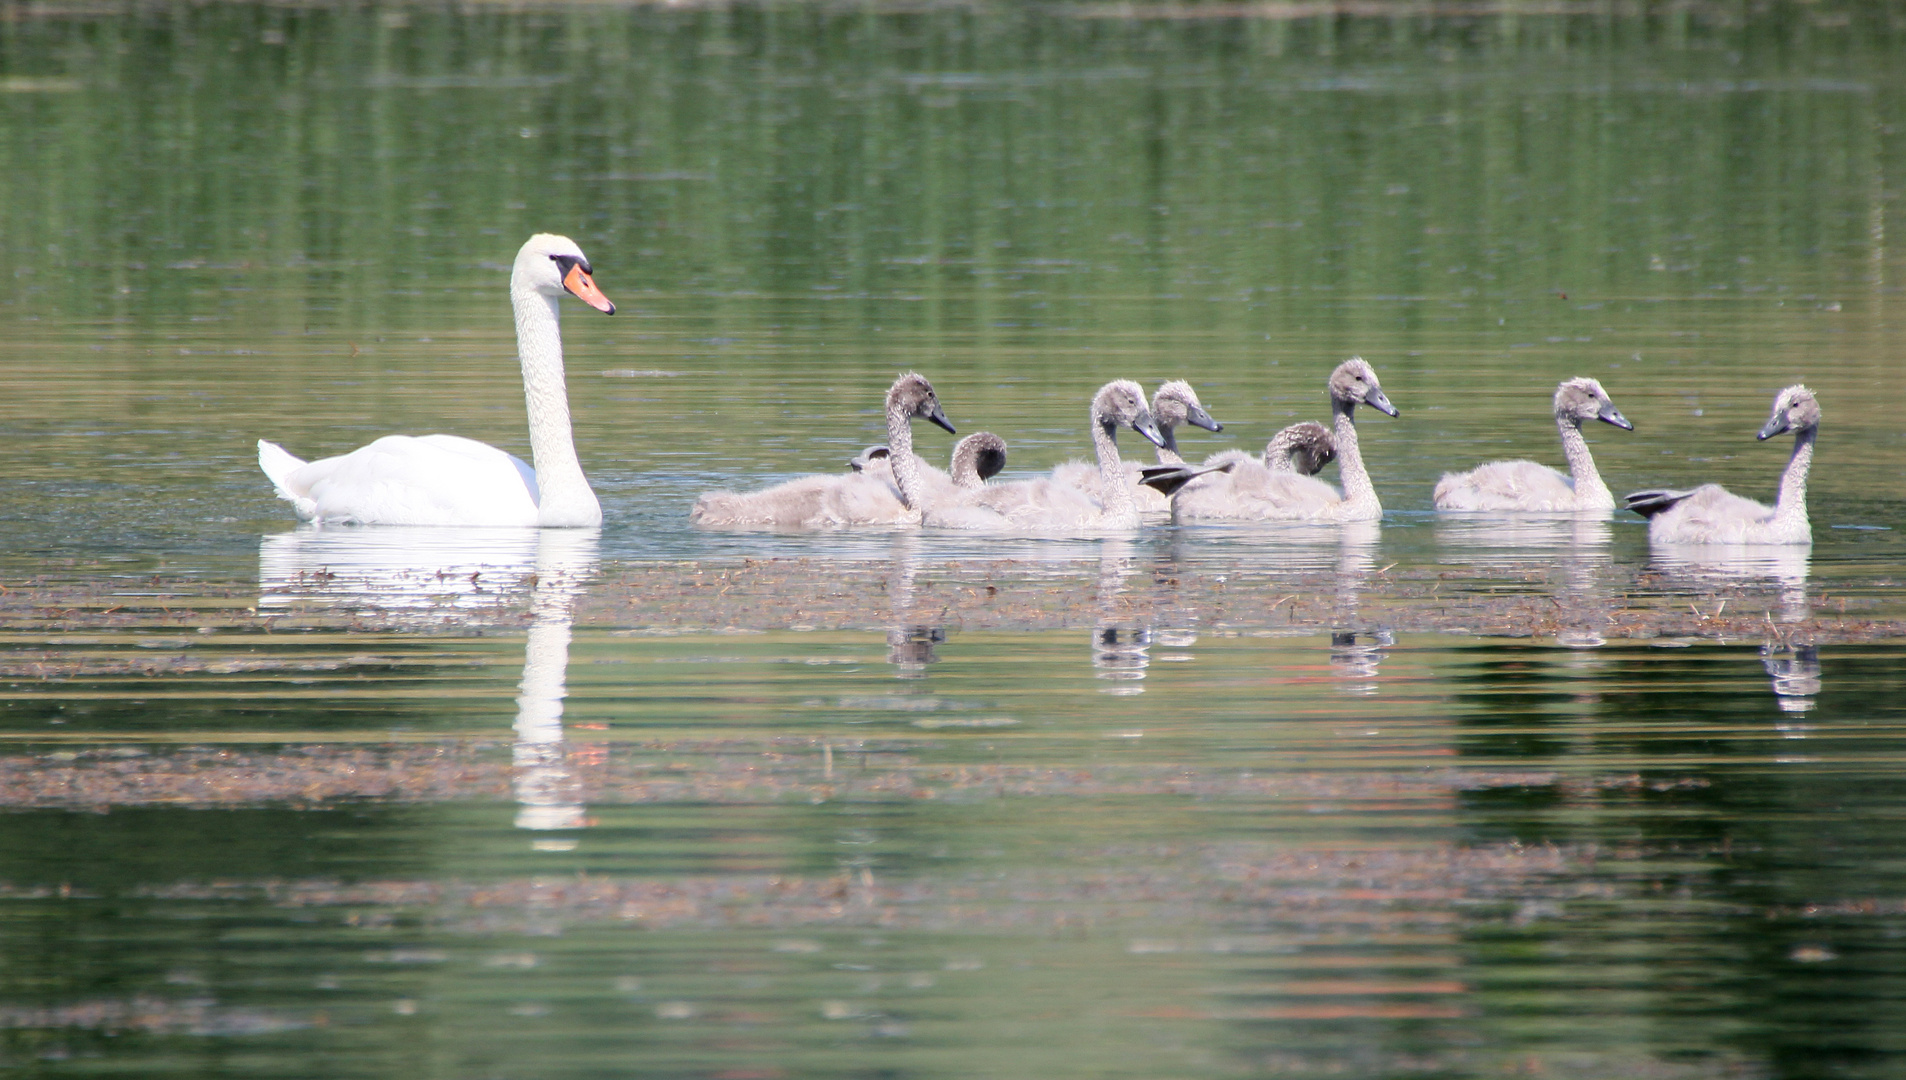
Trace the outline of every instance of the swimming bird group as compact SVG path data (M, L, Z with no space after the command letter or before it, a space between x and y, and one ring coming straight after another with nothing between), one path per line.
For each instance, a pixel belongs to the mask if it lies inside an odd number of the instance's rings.
M1173 379L1148 399L1139 384L1122 378L1104 384L1091 400L1087 423L1095 460L1065 464L1037 477L992 483L1006 462L1006 443L989 431L968 435L957 443L944 471L914 452L912 421L920 418L956 434L927 378L903 373L885 394L887 441L857 455L847 472L804 476L751 492L708 491L696 501L689 516L703 527L770 526L788 528L906 525L1016 533L1128 530L1152 515L1169 513L1175 521L1369 521L1384 512L1360 452L1354 411L1361 405L1397 418L1371 364L1356 356L1334 367L1326 383L1332 423L1299 422L1276 433L1259 456L1229 449L1192 464L1181 455L1175 432L1184 425L1222 432L1189 383ZM616 309L594 284L592 264L572 240L541 233L524 244L511 267L510 292L524 382L534 465L486 444L450 435L386 436L347 454L306 462L265 439L258 442L259 464L302 520L346 524L589 527L601 523L601 510L575 452L564 379L558 302L565 293L608 315ZM1791 431L1796 441L1772 508L1709 484L1686 490L1650 489L1627 495L1624 506L1648 517L1651 541L1664 544L1810 544L1804 494L1821 410L1813 392L1797 384L1780 391L1760 439ZM1617 503L1596 468L1581 426L1594 420L1633 430L1598 381L1574 377L1559 384L1552 405L1568 472L1524 460L1493 462L1441 477L1432 494L1437 510L1552 513L1611 512ZM1155 466L1123 461L1115 437L1130 429L1155 446ZM1315 477L1333 459L1340 463L1341 489Z

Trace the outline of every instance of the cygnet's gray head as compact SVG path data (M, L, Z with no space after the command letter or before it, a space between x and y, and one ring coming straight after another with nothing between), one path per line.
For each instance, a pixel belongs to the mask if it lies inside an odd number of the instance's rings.
M1567 380L1559 385L1554 398L1554 416L1569 419L1577 426L1590 420L1599 420L1626 430L1633 430L1633 425L1624 418L1596 378L1579 377Z
M1770 418L1760 431L1757 438L1764 440L1786 431L1801 432L1817 428L1820 418L1820 407L1812 391L1803 385L1797 384L1784 389L1776 396Z
M1223 431L1223 425L1216 421L1203 407L1195 390L1185 380L1171 380L1162 384L1153 396L1151 406L1154 422L1167 433L1177 426L1187 423L1214 433Z
M911 418L923 418L951 433L957 432L940 407L932 385L920 374L908 372L899 376L888 391L887 400L890 409L897 405L901 415Z
M1142 388L1135 382L1128 380L1114 380L1101 388L1093 399L1092 418L1113 438L1119 426L1128 426L1156 445L1165 447L1166 441L1149 411Z
M1352 357L1339 365L1330 376L1328 384L1331 397L1336 401L1353 407L1358 404L1366 404L1392 417L1399 415L1382 390L1373 368L1360 357Z

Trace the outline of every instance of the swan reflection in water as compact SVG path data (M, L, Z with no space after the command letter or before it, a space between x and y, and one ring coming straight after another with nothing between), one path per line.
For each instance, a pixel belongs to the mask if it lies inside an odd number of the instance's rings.
M1096 677L1107 682L1100 690L1119 697L1141 694L1151 659L1150 652L1154 630L1148 621L1119 614L1119 604L1125 589L1125 581L1136 571L1136 555L1132 540L1121 538L1108 538L1100 541L1097 586L1100 610L1092 632L1092 661Z
M260 550L260 612L299 605L337 607L407 622L424 613L454 622L510 603L524 586L530 590L531 617L514 727L513 786L518 804L516 827L532 830L573 829L588 824L578 786L567 765L562 721L573 610L597 568L598 531L591 529L511 529L356 527L336 529L308 527L262 538Z
M1346 693L1361 695L1376 694L1378 667L1387 654L1384 650L1396 644L1390 628L1365 626L1359 611L1360 595L1368 586L1374 572L1380 529L1376 521L1347 523L1339 527L1336 573L1337 589L1332 623L1339 628L1332 632L1330 661Z
M1794 645L1770 643L1761 647L1762 662L1772 682L1772 690L1782 711L1798 713L1812 710L1815 705L1814 697L1822 688L1821 666L1817 648L1809 644ZM1795 737L1804 734L1804 729L1788 732Z
M1735 584L1759 582L1774 585L1779 591L1777 610L1772 614L1782 622L1801 622L1812 616L1807 595L1807 581L1810 571L1810 547L1802 545L1681 545L1655 544L1651 550L1651 564L1666 575L1693 578L1711 586L1718 583Z
M888 590L891 620L886 633L888 662L896 667L895 677L903 679L924 679L928 665L938 662L937 647L947 641L944 626L921 624L913 607L915 584L922 560L922 541L918 534L909 531L894 534L890 551Z
M1585 511L1569 514L1474 513L1439 518L1434 533L1440 548L1450 562L1463 562L1481 573L1506 573L1520 576L1538 572L1547 578L1559 608L1556 642L1570 648L1596 648L1607 644L1603 631L1612 616L1612 527L1607 511Z

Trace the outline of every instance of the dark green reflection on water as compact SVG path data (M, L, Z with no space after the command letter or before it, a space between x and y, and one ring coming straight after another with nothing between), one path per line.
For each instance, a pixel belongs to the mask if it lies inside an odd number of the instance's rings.
M1809 695L1780 697L1757 647L1571 649L1374 634L1351 659L1329 636L1155 635L1107 680L1100 633L944 634L928 664L874 632L636 637L580 630L570 652L564 754L587 813L569 829L518 829L507 726L521 656L505 655L420 699L405 672L347 669L315 675L318 690L352 691L327 710L317 695L279 721L353 743L276 743L273 728L151 741L149 722L221 695L241 711L263 696L206 671L163 677L150 718L7 756L1 982L14 1059L63 1054L111 1073L238 1055L251 1075L648 1075L889 1071L918 1075L1494 1074L1507 1067L1673 1076L1886 1076L1897 1063L1904 880L1898 822L1906 745L1893 646L1826 649ZM413 732L407 785L367 801L288 792L265 801L227 784L272 768L372 783L390 726ZM58 699L58 686L21 684L15 698ZM198 788L165 763L190 760Z
M1436 473L1490 456L1556 459L1544 403L1559 376L1600 375L1638 427L1595 444L1617 488L1712 478L1765 494L1778 462L1750 440L1773 388L1804 377L1832 409L1815 486L1818 547L1781 586L1890 591L1896 534L1831 528L1900 525L1894 209L1901 170L1898 6L1817 4L1424 18L1102 18L1096 9L213 6L17 9L0 26L0 345L0 516L7 566L126 586L173 566L248 582L289 522L249 460L257 436L324 453L391 429L445 428L520 450L523 424L499 269L526 232L556 228L581 238L626 317L567 325L581 451L610 511L600 560L833 552L842 539L700 535L682 521L695 491L838 462L869 439L869 405L900 366L929 370L958 423L999 428L1026 470L1081 452L1082 395L1111 374L1193 378L1241 446L1316 408L1322 370L1351 351L1373 357L1405 416L1370 428L1368 452L1391 516L1347 592L1378 593L1385 564L1452 568L1452 589L1570 592L1525 564L1579 565L1589 604L1650 564L1633 524L1582 548L1484 543L1422 517ZM1895 1076L1901 1061L1900 657L1892 646L1827 647L1815 675L1744 645L1584 650L1396 635L1352 618L1341 634L1251 638L1116 621L1063 633L973 633L911 621L894 632L644 637L578 630L559 744L511 732L525 647L459 601L411 615L434 634L204 635L163 615L163 635L23 633L7 647L52 665L8 683L0 829L0 1064L36 1074L315 1076L1367 1075ZM1263 590L1295 556L1272 540L1150 531L1133 574L1252 574ZM530 776L577 813L569 828L520 829Z

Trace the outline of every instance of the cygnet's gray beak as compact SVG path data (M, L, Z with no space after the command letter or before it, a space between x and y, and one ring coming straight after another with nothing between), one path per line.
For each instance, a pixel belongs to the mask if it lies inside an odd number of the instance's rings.
M927 413L926 418L949 433L957 434L956 429L948 419L936 401L931 405L931 410Z
M1790 425L1787 410L1783 408L1773 414L1757 435L1758 440L1764 440L1790 430Z
M1202 408L1194 405L1187 405L1187 422L1202 429L1215 433L1222 432L1223 428L1221 423L1217 422L1209 413Z
M1392 417L1397 417L1400 413L1391 403L1380 387L1373 387L1365 399L1365 403L1385 414Z
M1597 416L1599 420L1625 430L1633 430L1633 425L1625 419L1612 402L1605 402L1600 406Z
M1157 446L1164 447L1168 444L1148 411L1142 411L1131 422L1131 428Z

